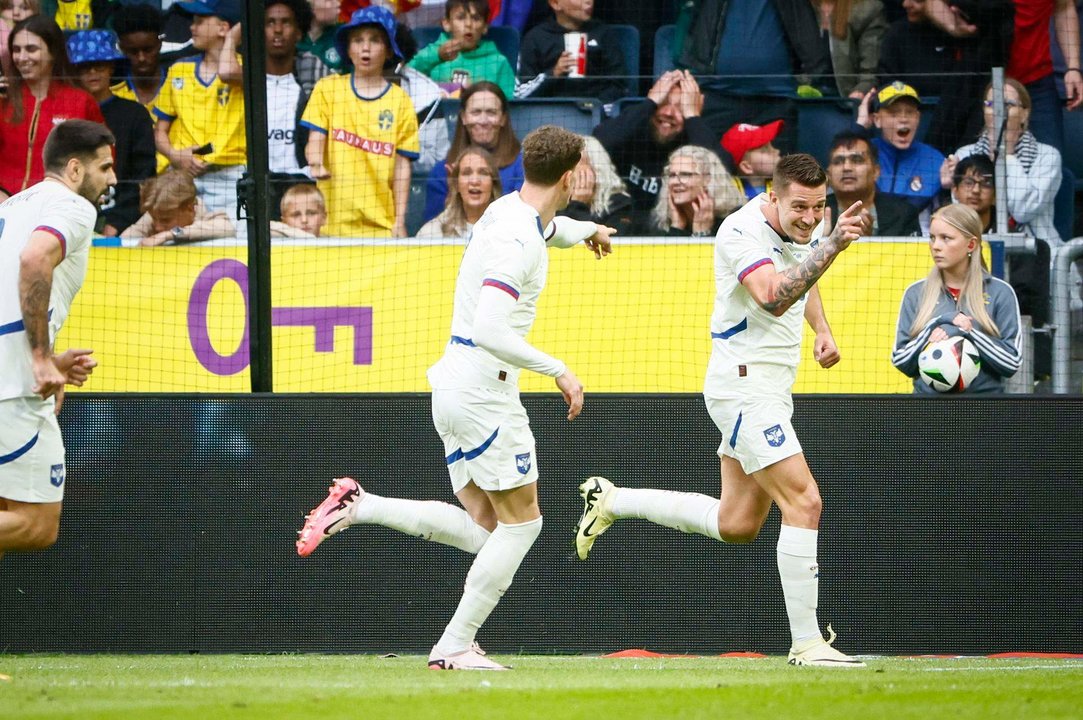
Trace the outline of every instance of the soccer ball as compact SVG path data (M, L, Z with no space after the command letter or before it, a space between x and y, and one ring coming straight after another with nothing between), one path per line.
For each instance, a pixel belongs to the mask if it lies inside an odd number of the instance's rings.
M953 392L962 392L968 389L979 373L981 362L979 353L969 339L959 336L928 344L918 357L919 376L921 380L938 392L944 393Z

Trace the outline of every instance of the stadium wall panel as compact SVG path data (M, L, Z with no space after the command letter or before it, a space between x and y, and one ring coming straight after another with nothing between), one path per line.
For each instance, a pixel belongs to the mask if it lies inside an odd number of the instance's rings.
M270 652L293 651L394 652L428 650L452 612L471 558L461 552L375 527L353 527L301 560L292 546L304 512L323 498L330 477L353 474L373 493L453 501L425 395L261 396L81 395L69 397L62 416L68 447L68 483L60 542L47 552L6 556L0 563L0 644L5 651ZM918 398L903 396L798 396L794 423L826 501L820 542L821 622L834 624L848 653L973 653L1083 650L1083 608L1078 599L1083 553L1083 499L1079 455L1083 400L1059 398ZM603 474L625 485L718 493L717 436L698 395L589 395L583 416L568 424L558 396L525 396L538 441L544 531L479 640L493 651L594 652L640 647L669 652L786 651L788 635L775 561L777 510L751 546L728 546L635 521L623 521L599 541L589 562L576 561L569 541L581 506L575 489L586 475Z

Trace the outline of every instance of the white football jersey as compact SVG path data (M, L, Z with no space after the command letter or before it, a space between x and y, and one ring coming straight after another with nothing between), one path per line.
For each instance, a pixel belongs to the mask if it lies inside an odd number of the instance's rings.
M55 338L70 311L71 305L86 276L91 240L97 212L93 204L57 181L45 180L17 194L0 204L0 400L34 395L30 346L24 328L19 292L20 256L32 233L39 229L51 233L60 241L64 257L53 273L49 320L50 340Z
M535 209L521 200L518 192L512 192L493 202L472 229L457 277L450 339L444 355L428 372L428 379L434 390L484 386L507 390L517 388L519 369L500 360L473 342L474 319L483 285L497 287L518 300L508 317L508 326L520 337L527 336L535 319L538 299L545 285L548 266L547 246L539 215Z
M799 265L819 242L823 223L815 229L810 243L802 245L778 234L772 228L761 210L770 200L764 192L726 218L717 232L714 251L716 296L711 322L712 350L703 394L710 397L720 397L732 394L733 379L749 374L749 369L759 365L773 377L786 377L787 373L774 372L783 368L795 373L800 357L805 296L795 303L780 317L776 317L759 305L741 282L748 274L765 265L771 265L777 273Z

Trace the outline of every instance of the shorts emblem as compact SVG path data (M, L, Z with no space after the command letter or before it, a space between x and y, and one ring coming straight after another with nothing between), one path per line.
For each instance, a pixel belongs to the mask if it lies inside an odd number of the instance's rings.
M519 473L525 475L530 471L532 465L530 452L526 453L515 455L517 469Z
M65 478L65 468L64 464L59 464L51 466L50 479L51 484L56 487L60 487L63 485Z
M765 429L763 433L769 445L773 447L779 447L785 442L786 437L780 425L775 425L775 426Z

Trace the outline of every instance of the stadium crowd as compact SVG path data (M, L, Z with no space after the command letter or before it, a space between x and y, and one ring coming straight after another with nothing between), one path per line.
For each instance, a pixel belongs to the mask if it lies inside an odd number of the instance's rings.
M263 25L273 237L299 239L327 236L365 238L464 236L489 203L524 182L516 114L528 106L536 118L569 98L586 99L604 110L593 125L568 216L605 222L625 235L712 236L728 213L765 190L781 154L814 150L801 144L822 129L800 128L802 103L831 101L852 113L852 124L815 139L829 173L832 209L861 198L873 210L873 234L927 235L931 217L939 207L963 202L978 211L986 231L1026 232L1038 241L1038 254L1013 261L1012 276L1025 312L1041 323L1048 315L1050 250L1074 235L1072 211L1056 213L1056 196L1076 189L1060 155L1077 137L1065 138L1064 115L1083 105L1078 2L1071 0L705 0L636 4L572 0L267 0ZM105 0L5 0L0 5L0 53L4 74L0 112L0 198L42 180L41 150L49 127L65 118L102 121L116 134L117 189L100 214L97 232L122 244L157 247L239 234L237 184L245 172L243 0L197 0L173 3ZM1004 141L1008 228L996 228L991 163ZM1005 124L994 128L990 70L1006 67Z

